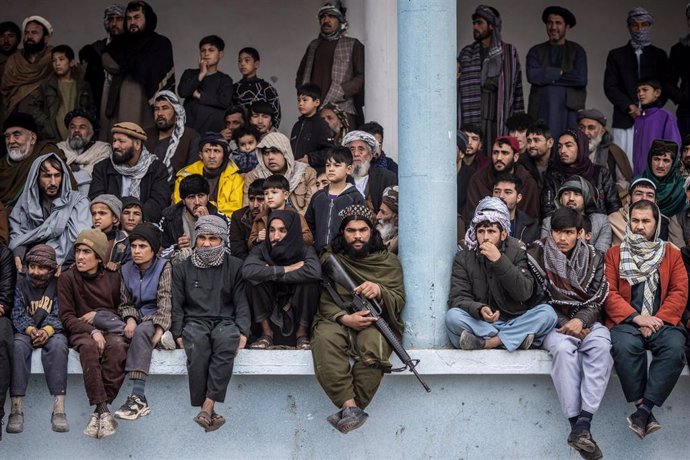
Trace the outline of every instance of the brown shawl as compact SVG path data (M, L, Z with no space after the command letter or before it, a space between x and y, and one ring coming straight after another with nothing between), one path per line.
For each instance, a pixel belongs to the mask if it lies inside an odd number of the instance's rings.
M47 79L53 72L51 60L51 53L52 47L46 46L42 54L35 63L29 63L24 56L22 51L16 52L9 57L5 65L5 69L2 78L2 94L5 113L8 114L12 112L23 99L37 90L43 81Z

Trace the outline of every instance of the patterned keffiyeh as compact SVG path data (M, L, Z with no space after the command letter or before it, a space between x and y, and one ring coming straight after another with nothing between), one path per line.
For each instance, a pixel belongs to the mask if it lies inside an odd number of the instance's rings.
M151 164L152 164L156 157L147 150L142 143L142 151L138 163L134 166L128 166L125 164L117 164L111 161L115 170L121 175L130 177L131 181L129 196L132 196L141 199L140 192L141 181L148 171Z
M654 298L659 282L659 267L665 255L666 242L659 240L660 222L658 218L654 239L650 242L642 235L632 233L630 223L626 230L626 234L620 248L620 260L619 271L620 277L624 279L632 286L644 282L644 292L643 303L640 314L644 316L652 316L654 312Z
M493 223L498 223L506 232L510 232L511 227L509 213L508 209L504 202L499 198L495 197L484 197L477 205L474 216L466 233L465 238L465 242L468 249L473 250L477 248L476 227L479 223L486 221Z

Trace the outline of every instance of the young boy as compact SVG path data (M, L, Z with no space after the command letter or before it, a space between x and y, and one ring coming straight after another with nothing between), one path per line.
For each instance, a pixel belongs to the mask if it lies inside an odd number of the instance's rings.
M264 204L263 209L260 214L256 217L248 242L248 247L250 250L256 245L264 241L266 237L266 232L267 224L270 213L274 210L288 210L295 211L288 205L289 187L289 182L283 175L272 175L265 179L263 186L264 196ZM300 214L300 219L304 244L308 245L312 245L314 241L312 234L304 217Z
M220 132L225 127L224 118L226 108L230 105L232 98L233 82L230 76L218 70L218 66L224 55L225 42L215 34L202 38L199 44L200 55L198 68L185 70L181 77L177 92L181 98L185 98L184 107L186 114L186 124L201 134L209 131Z
M232 159L239 168L239 174L245 174L252 170L258 165L257 152L257 146L261 136L256 128L250 125L238 128L233 131L232 139L238 147L232 153Z
M39 128L38 136L41 140L60 141L66 140L69 136L69 131L64 121L66 115L73 110L79 108L91 113L95 113L96 109L89 84L83 80L83 76L77 67L74 51L68 45L58 45L51 50L53 74L41 84L38 91L31 101L31 108L32 114Z
M118 419L132 420L147 415L150 411L145 394L145 384L150 365L152 352L171 325L171 311L172 305L171 292L172 266L168 260L157 257L161 243L161 230L152 223L144 223L137 226L129 236L131 260L123 265L121 272L122 278L121 299L118 311L121 318L125 323L123 333L130 341L125 369L133 384L132 392L125 402L114 414Z
M120 219L122 230L129 235L135 227L144 221L143 208L141 202L138 198L130 196L122 197L122 211Z
M353 157L348 147L338 146L329 149L325 157L326 168L325 172L329 185L314 194L305 215L306 220L315 240L315 247L318 253L325 246L338 234L341 222L339 215L340 211L353 204L359 204L366 205L366 201L357 188L347 182L347 178L353 171Z
M673 141L680 146L681 140L675 117L670 112L663 108L662 87L661 82L655 79L643 79L637 83L637 95L642 113L634 122L634 137L632 158L633 162L633 176L635 177L642 173L647 167L647 155L654 139L663 139Z
M329 185L329 182L325 169L323 170L317 170L317 176L314 190L314 193L325 188Z
M327 122L317 113L321 104L321 89L315 84L304 84L298 88L297 93L298 109L301 115L292 129L290 140L296 161L308 162L314 168L323 168L325 163L324 156L329 148L333 146L333 133Z
M51 421L52 430L56 432L69 432L69 426L65 412L65 398L67 379L68 344L59 315L57 296L57 279L55 275L58 268L55 250L48 245L38 244L29 250L24 259L25 264L28 268L26 275L20 274L17 283L14 304L12 311L12 321L16 332L14 336L14 359L10 394L12 403L7 428L7 433L21 433L24 428L23 400L25 396L31 371L31 356L34 349L42 349L41 353L45 376L50 393L54 399Z
M120 266L129 260L129 244L127 238L127 234L119 229L120 217L122 209L122 203L116 196L108 194L103 194L98 196L91 201L90 209L92 217L92 228L101 230L106 235L108 242L108 246L104 263L106 269L112 271L118 271Z
M276 90L271 84L264 80L257 77L257 72L260 66L260 57L257 50L251 47L247 47L240 50L238 57L238 67L242 76L241 80L235 83L233 87L232 100L232 105L240 105L247 108L255 101L264 101L271 105L274 114L274 126L278 129L281 119L281 109L278 94Z

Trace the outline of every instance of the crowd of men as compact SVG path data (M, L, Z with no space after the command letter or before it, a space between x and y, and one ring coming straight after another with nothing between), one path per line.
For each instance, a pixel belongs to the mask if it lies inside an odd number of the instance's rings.
M320 35L309 44L296 74L298 120L287 136L278 129L285 110L271 84L259 78L260 52L247 46L238 52L239 82L218 70L226 45L216 34L200 38L198 66L184 71L176 91L170 40L155 32L158 17L145 1L107 7L103 18L107 37L82 48L77 56L68 45L49 46L53 26L42 16L28 16L22 24L0 23L2 119L6 153L0 161L0 421L8 390L11 402L7 433L24 431L24 405L33 350L41 349L48 388L54 399L50 421L56 433L70 430L65 409L68 346L79 352L86 394L93 411L83 433L97 439L116 433L117 419L134 420L150 413L145 386L154 348L186 350L190 403L201 410L193 420L208 432L226 423L215 407L225 399L235 357L242 348L311 350L318 381L339 411L326 419L339 432L348 433L367 421L366 409L390 366L391 347L375 327L376 317L350 308L354 295L381 303L383 319L401 336L405 296L398 247L397 164L383 152L383 126L362 120L364 45L347 35L346 9L339 3L325 3L318 11ZM590 428L615 366L627 400L637 406L626 422L640 439L662 427L651 411L667 399L684 367L689 314L687 262L690 266L690 116L682 110L689 96L690 69L684 59L690 38L674 46L670 57L651 44L652 14L640 7L628 13L629 43L608 55L604 86L615 110L610 134L602 109L586 108L586 51L564 37L577 22L573 13L560 6L547 7L542 15L549 40L532 48L527 55L527 81L532 85L526 112L517 49L502 40L500 12L481 4L472 16L475 42L462 49L458 58L457 210L459 235L446 322L450 343L461 350L545 348L553 358L552 378L571 430L566 441L586 459L603 457ZM328 278L321 264L332 256L357 283L353 291ZM118 410L110 411L127 376L132 390ZM662 107L669 98L679 104L678 119ZM648 371L645 349L654 359Z

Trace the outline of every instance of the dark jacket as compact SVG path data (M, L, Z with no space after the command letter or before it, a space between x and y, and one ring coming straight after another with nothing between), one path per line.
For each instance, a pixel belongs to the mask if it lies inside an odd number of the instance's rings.
M177 245L178 239L184 234L183 215L186 209L184 201L180 201L179 203L169 206L162 211L162 217L158 225L162 231L162 243L161 248L164 249ZM224 219L229 226L230 222L225 214L219 212L215 205L209 202L206 206L210 215L216 215Z
M333 147L334 143L333 138L333 133L324 119L316 113L313 117L300 116L298 120L294 125L291 132L290 142L296 161L307 155L311 167L316 168L323 168L325 165L325 156L329 148Z
M460 307L476 319L483 319L480 312L482 306L488 305L493 311L500 310L500 319L507 320L519 316L536 305L536 301L541 295L536 282L529 269L525 244L509 236L501 246L501 258L496 262L491 262L478 252L461 246L456 255L453 263L449 303L451 307Z
M686 117L690 116L690 45L679 42L671 47L669 60L670 64L670 80L668 96L672 101L678 105L676 113L678 117Z
M618 192L615 183L612 179L608 169L604 166L599 165L595 165L592 184L596 190L597 197L596 202L596 206L597 212L608 215L619 210L622 206ZM558 190L561 186L570 176L565 176L555 169L550 167L545 174L543 187L541 193L542 219L551 215L556 209L555 200L557 196Z
M633 127L634 121L628 113L629 104L638 104L636 93L637 82L641 79L648 78L655 78L662 82L666 82L669 68L669 61L665 51L652 45L643 48L643 52L640 58L640 70L638 74L637 58L634 49L629 42L622 47L611 50L608 54L604 76L604 91L607 98L614 106L612 125L613 128L627 129ZM666 83L662 92L662 106L665 101L663 94L666 94L668 85Z
M539 239L540 233L540 228L539 221L532 218L522 211L517 208L514 223L514 229L510 236L520 240L527 245L536 240Z
M546 174L546 170L542 175L539 170L535 161L529 154L530 153L526 151L520 155L518 162L520 164L528 171L537 184L540 190L544 184L544 175ZM555 161L555 156L552 151L547 168L547 171Z
M305 218L314 238L314 245L317 252L330 243L332 239L338 234L342 219L337 214L351 204L366 204L364 198L354 186L350 186L334 199L331 198L328 192L328 187L318 191L313 195L308 208L305 214Z
M229 241L232 255L241 259L245 259L249 255L248 241L251 233L253 222L249 206L245 206L232 214L230 222Z
M372 209L374 213L378 213L382 200L383 191L389 186L397 185L398 183L396 175L388 170L381 168L369 168L369 178L365 196L366 200Z
M175 173L189 164L197 161L200 148L199 141L199 134L193 128L186 126L179 141L176 149L171 159L171 165L173 169L173 178ZM158 135L158 128L154 126L145 130L147 136L147 140L144 144L147 150L152 153L156 154L156 146L159 142ZM156 155L160 161L164 159Z
M39 128L38 138L42 140L61 141L62 139L58 130L58 124L64 125L64 119L57 119L57 113L62 103L62 97L60 93L57 75L53 74L49 79L42 83L38 90L33 96L31 102L32 115ZM87 111L96 115L96 106L91 91L90 85L86 82L78 72L73 70L74 77L76 85L76 92L75 109L79 108Z
M298 269L285 274L285 267L273 265L264 260L261 250L261 246L257 246L253 248L244 262L242 269L242 275L245 280L253 285L258 285L267 282L277 282L287 284L302 284L320 282L322 277L321 267L321 263L313 247L304 245L301 259L304 263L304 266Z
M17 276L16 267L12 251L3 244L0 244L0 302L3 306L5 311L4 316L10 319L15 297L15 290L17 282Z
M668 227L668 240L679 248L687 247L690 240L690 209L685 209L671 218Z
M212 320L229 320L233 322L244 336L250 336L251 316L245 288L245 283L241 275L242 261L236 257L226 254L221 266L202 269L198 268L193 265L191 256L173 267L172 294L172 321L171 332L175 338L181 337L183 328L186 322L191 319Z
M150 166L146 174L141 181L139 198L142 203L144 214L149 222L156 222L160 220L162 211L171 202L171 191L168 181L168 172L166 166L156 158ZM91 186L89 192L89 198L92 199L101 194L113 194L122 200L122 177L115 169L109 157L97 163L94 167Z

